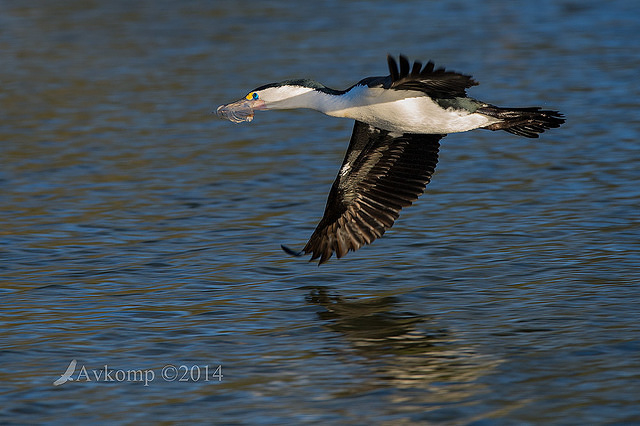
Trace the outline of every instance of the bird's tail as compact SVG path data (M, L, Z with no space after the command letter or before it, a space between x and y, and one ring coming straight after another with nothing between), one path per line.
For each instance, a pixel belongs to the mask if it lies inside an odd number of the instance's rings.
M540 107L518 108L501 108L492 105L480 108L475 112L502 120L485 127L486 129L495 130L503 130L516 135L532 138L537 138L539 134L551 128L557 128L566 121L560 112L551 110L541 110Z

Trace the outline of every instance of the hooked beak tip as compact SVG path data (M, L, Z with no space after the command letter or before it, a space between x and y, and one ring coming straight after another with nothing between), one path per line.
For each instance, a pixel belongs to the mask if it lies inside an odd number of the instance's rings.
M234 123L247 122L253 120L254 110L252 102L243 99L229 104L219 106L216 110L216 114L219 118L226 119Z
M248 99L244 98L232 103L221 105L216 109L216 114L219 118L228 120L235 123L245 122L249 122L253 119L255 110L264 110L268 109L264 100L260 99Z

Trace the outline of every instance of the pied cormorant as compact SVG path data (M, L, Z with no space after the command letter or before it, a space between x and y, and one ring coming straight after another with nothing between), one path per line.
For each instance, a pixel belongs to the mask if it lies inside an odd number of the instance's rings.
M352 136L342 165L330 191L323 217L302 251L297 253L282 245L286 253L298 255L311 252L311 260L319 259L319 264L326 262L335 251L338 258L382 236L393 224L402 208L410 205L422 194L434 171L438 160L439 141L448 133L468 131L474 129L504 130L516 135L532 138L550 128L557 128L565 121L559 111L543 110L539 107L517 108L502 108L467 97L466 89L478 84L469 76L435 67L431 61L424 66L417 60L411 66L407 58L401 55L398 64L393 57L387 56L390 75L382 77L368 77L345 90L335 90L309 79L289 80L265 85L252 90L242 100L216 108L218 116L237 123L252 121L255 110L307 108L316 110L330 116L350 118L355 120Z

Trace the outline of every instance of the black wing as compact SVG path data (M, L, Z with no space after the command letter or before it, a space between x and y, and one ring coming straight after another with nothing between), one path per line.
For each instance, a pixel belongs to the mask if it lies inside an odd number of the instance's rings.
M388 77L371 77L363 80L359 83L371 87L382 87L386 89L401 90L411 90L423 92L432 97L439 98L466 97L466 89L479 84L471 78L473 77L439 68L435 69L434 63L430 61L423 67L421 61L415 61L412 67L405 56L400 55L399 60L399 66L395 59L389 54L387 58L390 74Z
M402 208L411 205L423 192L435 169L438 158L439 140L446 135L436 134L405 134L397 136L387 131L356 121L348 149L340 171L331 188L323 217L303 250L304 253L312 253L311 261L319 258L319 264L326 262L335 251L338 258L367 244L382 236L386 230L392 226Z

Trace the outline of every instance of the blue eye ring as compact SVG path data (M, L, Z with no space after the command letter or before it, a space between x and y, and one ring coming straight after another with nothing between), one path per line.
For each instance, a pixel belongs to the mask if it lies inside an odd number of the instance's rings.
M258 93L257 92L253 92L252 98L253 100L257 100L259 97Z
M245 98L248 100L257 100L259 97L258 93L256 92L250 92Z

